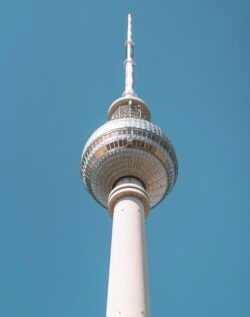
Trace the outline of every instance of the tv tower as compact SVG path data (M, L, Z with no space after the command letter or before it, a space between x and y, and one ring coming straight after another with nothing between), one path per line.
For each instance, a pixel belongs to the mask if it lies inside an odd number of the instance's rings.
M83 183L94 199L107 209L113 221L108 293L106 317L137 317L141 316L150 317L149 292L147 271L145 225L145 219L149 214L151 209L161 202L172 189L176 181L178 169L176 154L172 144L162 130L156 125L150 122L151 117L149 108L143 100L137 97L134 88L134 71L135 63L133 57L134 43L132 37L132 15L128 13L128 26L126 46L125 73L125 89L122 97L114 101L108 109L108 121L93 133L84 147L81 159L81 174Z

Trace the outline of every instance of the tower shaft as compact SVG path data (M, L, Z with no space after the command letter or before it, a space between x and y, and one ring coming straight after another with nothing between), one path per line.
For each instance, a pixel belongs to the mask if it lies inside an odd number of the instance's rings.
M139 186L132 187L135 183L132 179L132 183L123 184L123 186L115 192L113 196L111 191L111 199L116 200L113 204L113 222L111 252L108 291L107 312L106 317L122 316L131 317L137 317L139 316L150 317L148 278L146 252L145 223L145 203L146 198L145 191Z

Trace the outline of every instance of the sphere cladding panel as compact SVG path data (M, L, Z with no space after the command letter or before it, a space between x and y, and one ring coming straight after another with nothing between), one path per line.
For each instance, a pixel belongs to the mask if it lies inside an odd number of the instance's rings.
M109 121L96 130L89 139L83 151L81 163L81 172L84 185L99 203L106 207L108 202L108 196L114 184L119 178L127 176L135 176L142 180L146 186L150 201L151 208L160 202L173 187L176 180L178 169L174 148L169 140L160 128L148 121L134 118L123 118Z
M149 121L141 119L133 118L120 118L122 119L118 119L112 120L107 122L101 126L91 135L86 144L83 150L83 154L88 146L97 138L101 135L103 135L108 132L111 131L122 128L127 127L136 128L140 128L147 131L153 132L164 139L173 146L171 142L161 128L154 124Z

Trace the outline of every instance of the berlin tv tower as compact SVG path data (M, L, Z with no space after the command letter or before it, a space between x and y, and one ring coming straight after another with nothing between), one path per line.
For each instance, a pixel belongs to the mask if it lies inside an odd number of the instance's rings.
M145 221L151 209L161 202L172 189L176 181L178 170L177 158L172 143L158 126L150 122L151 117L149 108L143 100L137 97L134 88L134 71L135 63L133 57L134 43L132 37L132 15L128 13L128 26L126 46L125 75L125 89L122 97L113 102L108 111L108 121L93 133L84 147L81 159L81 174L83 183L94 199L107 209L113 221L108 293L106 317L137 317L141 316L150 317L149 291L146 254Z

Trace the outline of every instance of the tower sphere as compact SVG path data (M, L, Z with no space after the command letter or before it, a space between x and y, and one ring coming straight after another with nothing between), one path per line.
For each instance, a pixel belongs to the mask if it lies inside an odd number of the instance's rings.
M108 198L110 193L115 186L117 182L123 178L130 177L137 178L143 184L148 195L151 209L158 204L172 189L176 181L178 170L177 160L174 148L172 144L164 132L156 125L150 122L151 115L148 107L144 101L136 96L133 86L133 78L134 70L132 33L130 28L128 31L128 38L126 43L127 53L127 57L125 61L125 90L123 96L112 103L109 109L108 116L108 121L100 127L91 135L84 148L81 159L81 174L82 180L86 188L97 201L106 208L108 207Z

